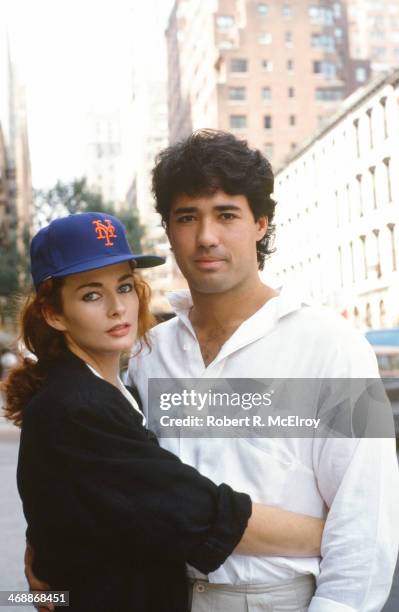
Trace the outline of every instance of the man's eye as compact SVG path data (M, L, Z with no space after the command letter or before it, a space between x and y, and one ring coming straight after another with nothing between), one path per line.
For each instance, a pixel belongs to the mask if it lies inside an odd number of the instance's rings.
M100 298L100 295L96 292L90 292L86 294L82 297L82 299L83 301L88 302L95 301Z
M237 216L233 213L229 213L225 212L227 213L222 213L221 216L224 220L232 220L237 218Z
M184 215L180 217L178 217L177 222L180 223L187 223L193 221L195 217L192 215Z
M131 283L125 283L118 288L119 293L128 293L133 291L134 287L135 286Z

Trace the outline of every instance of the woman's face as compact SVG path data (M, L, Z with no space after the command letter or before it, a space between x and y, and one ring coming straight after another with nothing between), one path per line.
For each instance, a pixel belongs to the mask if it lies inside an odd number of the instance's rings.
M71 275L66 277L61 293L63 310L62 314L52 315L50 324L65 334L67 344L71 348L77 347L89 354L101 354L118 353L131 348L136 339L138 323L139 300L135 290L133 273L128 261L103 268Z

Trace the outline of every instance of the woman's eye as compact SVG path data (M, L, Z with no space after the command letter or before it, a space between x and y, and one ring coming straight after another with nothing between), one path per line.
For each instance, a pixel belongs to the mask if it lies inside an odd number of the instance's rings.
M134 285L130 283L127 283L122 285L119 288L119 292L122 293L128 293L134 290Z
M98 293L96 292L91 292L86 294L82 297L83 301L87 302L96 301L100 297Z

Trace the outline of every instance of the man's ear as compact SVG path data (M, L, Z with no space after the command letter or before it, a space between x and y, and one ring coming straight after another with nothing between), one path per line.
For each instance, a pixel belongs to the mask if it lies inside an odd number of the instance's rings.
M57 313L47 306L42 306L42 313L43 317L48 325L58 331L66 331L66 328L63 315Z
M262 240L266 234L268 227L268 217L266 216L261 216L256 222L257 228L257 232L258 236L257 237L257 241Z

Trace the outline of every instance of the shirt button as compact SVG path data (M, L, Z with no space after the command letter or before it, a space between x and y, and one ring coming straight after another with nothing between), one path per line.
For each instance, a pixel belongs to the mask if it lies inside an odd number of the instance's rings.
M183 350L186 351L190 350L189 349L189 346L186 344L183 345Z
M197 583L196 586L196 591L200 593L201 593L205 591L205 586L203 584L199 583Z

